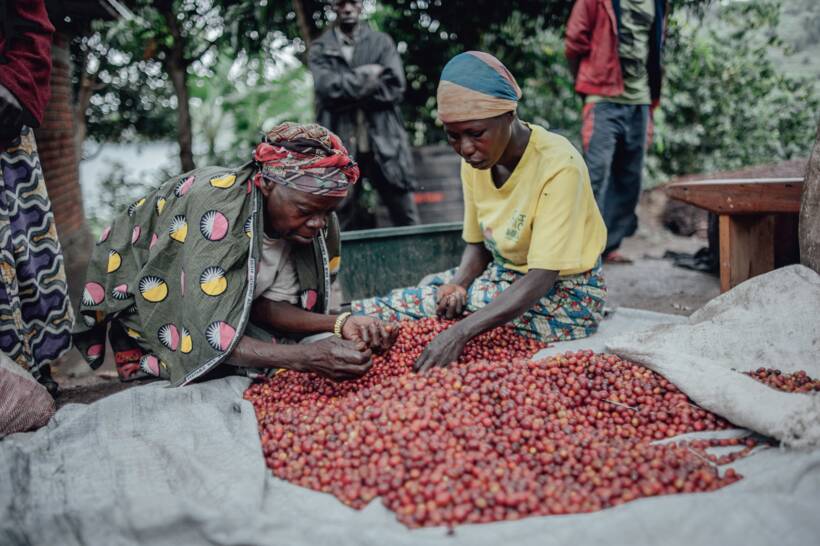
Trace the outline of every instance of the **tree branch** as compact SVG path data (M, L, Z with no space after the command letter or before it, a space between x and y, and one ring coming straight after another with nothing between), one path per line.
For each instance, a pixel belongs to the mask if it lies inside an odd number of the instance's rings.
M309 48L312 42L319 34L319 30L312 16L316 8L316 4L314 0L292 0L293 8L296 14L297 22L300 30L300 34L306 45L306 48Z

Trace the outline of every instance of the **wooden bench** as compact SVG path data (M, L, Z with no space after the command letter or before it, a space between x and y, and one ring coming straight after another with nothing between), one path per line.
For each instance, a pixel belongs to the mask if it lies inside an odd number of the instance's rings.
M666 187L666 192L669 197L700 207L719 216L719 242L721 291L724 292L752 277L772 270L776 267L799 261L795 257L797 246L797 218L799 213L803 183L803 178L769 178L765 179L735 179L690 181L673 183Z

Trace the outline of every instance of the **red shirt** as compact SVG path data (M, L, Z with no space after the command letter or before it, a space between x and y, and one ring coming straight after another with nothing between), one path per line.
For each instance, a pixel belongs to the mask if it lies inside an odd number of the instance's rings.
M619 8L612 4L620 5L618 0L576 0L567 25L565 41L565 54L568 59L579 62L575 83L575 90L579 93L585 95L618 96L624 92L624 85L618 46L618 26ZM650 53L647 65L650 90L653 107L657 106L660 96L662 70L661 62L666 4L665 0L656 0L655 19L650 35Z
M5 3L10 13L0 15L4 18L11 14L9 20L0 23L0 84L8 89L34 118L38 124L42 122L47 102L50 96L51 50L52 36L55 30L48 18L44 0L10 0ZM8 23L13 38L10 42L4 33Z

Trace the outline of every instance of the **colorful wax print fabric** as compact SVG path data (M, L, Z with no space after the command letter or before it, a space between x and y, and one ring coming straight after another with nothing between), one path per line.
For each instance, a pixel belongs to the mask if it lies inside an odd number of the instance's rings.
M43 371L70 348L73 313L69 302L61 247L58 239L50 202L47 192L32 130L24 126L19 138L9 147L0 151L0 172L2 179L0 198L0 350L38 379Z
M81 318L75 331L75 344L93 368L103 362L106 332L109 337L121 377L127 379L146 374L170 379L174 385L188 384L225 360L236 346L248 323L261 247L263 195L251 182L257 167L251 165L238 169L211 167L198 169L166 181L155 191L131 204L100 236L88 270L81 308ZM313 311L326 311L331 262L338 264L338 232L326 237L318 237L313 244L295 246L292 255L299 279L301 307Z
M567 341L586 337L596 332L603 315L606 293L606 289L600 262L591 270L581 274L558 278L549 293L539 300L535 306L510 323L518 333L545 342ZM385 296L353 301L350 308L354 314L375 316L385 321L412 320L436 316L437 300L437 287L452 281L456 272L455 268L427 278L420 286L394 290ZM488 305L503 291L524 275L492 262L482 274L472 283L467 292L467 303L466 312L472 313Z
M322 126L315 124L298 124L286 122L275 127L265 135L265 140L255 149L254 158L261 167L254 183L272 182L307 193L337 197L346 197L350 185L355 184L359 177L359 168L350 156L338 136Z

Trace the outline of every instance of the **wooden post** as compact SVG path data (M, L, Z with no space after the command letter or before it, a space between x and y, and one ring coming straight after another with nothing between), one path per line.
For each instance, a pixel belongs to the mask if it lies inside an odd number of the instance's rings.
M775 228L773 215L735 215L721 214L719 218L721 292L725 292L744 281L759 274L765 273L774 269L774 240Z

